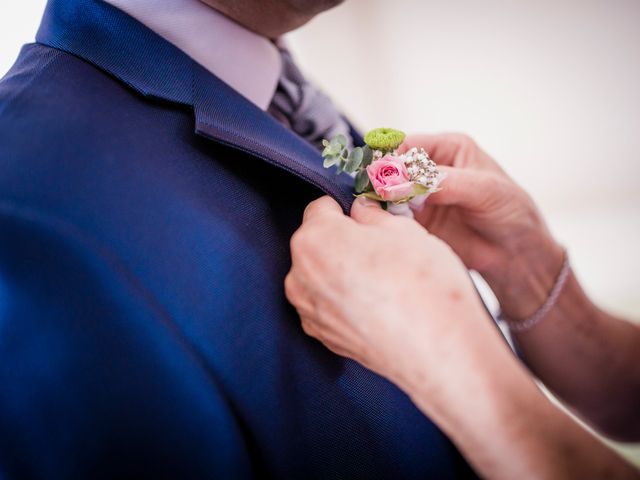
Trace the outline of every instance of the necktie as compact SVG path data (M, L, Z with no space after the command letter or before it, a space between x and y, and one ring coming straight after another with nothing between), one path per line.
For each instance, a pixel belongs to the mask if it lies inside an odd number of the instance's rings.
M322 150L322 139L332 139L337 134L344 134L348 141L348 146L352 147L352 141L350 133L350 127L329 98L312 84L308 82L295 64L289 51L281 48L282 64L282 70L276 91L268 110L271 115L317 148Z

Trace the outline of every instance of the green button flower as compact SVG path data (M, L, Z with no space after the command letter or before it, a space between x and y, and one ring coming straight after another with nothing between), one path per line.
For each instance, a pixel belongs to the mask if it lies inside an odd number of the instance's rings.
M401 131L389 128L378 128L368 132L364 139L366 144L373 150L379 150L385 153L393 151L399 147L405 138L405 133Z

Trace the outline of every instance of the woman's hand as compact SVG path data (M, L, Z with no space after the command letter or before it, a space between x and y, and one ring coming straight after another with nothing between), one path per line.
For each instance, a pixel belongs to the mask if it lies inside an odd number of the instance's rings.
M336 202L327 196L308 205L303 223L291 240L292 267L285 284L287 297L299 312L305 332L321 341L335 353L354 359L380 374L400 383L413 380L405 377L414 374L416 362L434 373L427 376L433 384L445 379L452 368L462 367L457 356L479 350L475 345L465 350L464 343L478 336L474 333L485 329L495 343L501 341L485 313L464 266L447 245L412 220L396 217L382 210L376 202L358 199L354 204L350 217L345 216Z
M484 311L462 263L447 245L412 220L392 216L380 209L376 202L355 201L350 218L344 215L337 203L327 196L311 203L305 212L303 224L292 238L292 268L285 282L286 295L299 312L305 332L318 339L336 353L353 359L395 383L409 395L418 407L448 435L482 477L501 479L520 478L638 478L633 469L551 404L513 356Z
M440 135L421 135L408 137L402 147L401 152L413 147L423 147L447 175L442 185L442 191L435 194L415 213L416 219L432 233L450 245L468 268L478 271L488 282L499 299L503 311L511 318L520 319L531 315L545 300L560 270L563 260L562 248L554 241L538 210L529 196L483 151L467 136L455 134Z

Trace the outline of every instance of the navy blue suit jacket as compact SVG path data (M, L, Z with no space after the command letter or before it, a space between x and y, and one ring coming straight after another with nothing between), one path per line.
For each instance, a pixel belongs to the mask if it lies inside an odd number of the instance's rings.
M351 182L323 169L319 153L160 37L120 11L97 0L51 0L35 43L24 47L14 67L0 83L0 477L21 478L237 478L256 477L301 478L452 478L470 472L451 443L396 387L353 362L337 357L302 332L296 314L283 296L283 280L289 268L289 238L299 224L305 204L324 193L334 196L346 210L352 201Z

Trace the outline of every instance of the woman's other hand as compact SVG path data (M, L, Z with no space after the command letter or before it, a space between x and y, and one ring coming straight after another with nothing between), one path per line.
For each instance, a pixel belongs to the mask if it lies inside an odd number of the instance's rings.
M503 310L509 317L517 320L527 317L543 304L561 268L563 257L563 250L553 239L540 213L527 193L521 188L468 136L456 134L409 136L399 150L404 151L413 147L424 148L448 177L443 181L441 191L429 197L428 201L415 212L416 220L452 247L468 268L478 271L487 281L497 296Z

